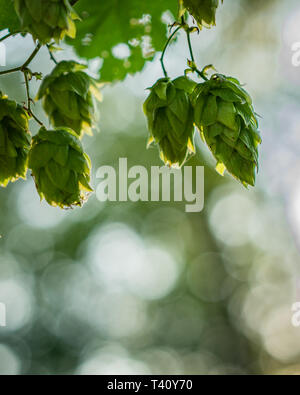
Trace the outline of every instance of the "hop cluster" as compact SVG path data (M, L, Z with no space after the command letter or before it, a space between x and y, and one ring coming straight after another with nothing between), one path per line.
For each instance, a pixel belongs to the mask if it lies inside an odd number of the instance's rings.
M101 99L96 83L92 78L82 71L86 66L77 63L73 61L61 61L54 69L52 73L44 78L38 93L37 99L43 99L43 107L49 118L53 126L58 127L67 127L73 129L80 137L84 132L91 133L91 129L94 125L97 118L97 110L94 97Z
M16 181L19 177L25 179L27 170L27 160L30 147L30 135L28 131L28 118L27 114L20 105L17 105L16 102L9 100L0 91L0 185L5 186L10 182Z
M21 22L22 31L25 31L31 33L34 39L39 41L43 44L47 44L53 39L57 42L65 37L65 35L75 39L76 31L74 20L79 18L71 6L68 0L14 0L15 8Z
M172 82L167 78L160 79L156 83L150 90L151 92L144 104L144 111L147 118L150 135L149 144L156 142L159 146L161 158L166 165L180 167L185 161L189 153L194 152L193 137L194 132L193 121L193 110L189 96L195 86L194 82L185 77L180 77Z
M45 198L50 205L64 208L82 205L88 192L93 191L89 184L90 180L90 162L89 158L83 151L81 144L76 135L71 129L60 129L47 131L43 126L37 135L33 137L32 147L29 156L29 167L35 180L36 186L41 199Z
M219 0L183 0L184 6L188 11L196 20L200 28L205 27L209 27L216 24L216 11L219 4Z
M199 128L202 137L209 147L217 162L217 169L222 175L225 169L246 186L250 185L254 187L256 169L258 165L258 145L262 142L258 130L258 122L252 105L252 101L249 95L241 86L238 80L218 74L215 74L210 80L196 86L191 98L194 109L195 124Z

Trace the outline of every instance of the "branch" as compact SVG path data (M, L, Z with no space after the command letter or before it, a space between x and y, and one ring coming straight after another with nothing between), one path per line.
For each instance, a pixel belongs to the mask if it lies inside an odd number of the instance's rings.
M22 69L28 68L27 67L32 61L35 57L39 51L41 47L41 44L39 43L28 59L23 65L21 68Z
M35 57L39 51L41 47L41 44L38 44L35 49L30 56L23 65L22 65L18 67L0 72L0 75L3 75L12 73L20 71L22 72L25 70Z
M27 108L25 108L29 116L33 116L32 117L40 126L44 126L44 125L34 114L31 109L31 104L32 100L30 96L29 81L28 74L29 70L25 68L22 72L23 72L25 81L26 92L27 100Z
M182 25L181 25L176 28L176 29L169 37L166 43L161 56L160 60L163 72L166 78L168 77L168 75L164 65L164 57L167 49L170 43L173 38L182 27Z
M9 33L3 37L1 39L0 37L0 42L4 41L4 40L8 39L8 38L18 34L23 33L20 31L16 31L18 32Z
M52 52L49 44L47 44L47 48L49 53L50 58L57 66L58 62L54 56Z
M181 22L184 27L185 25L185 29L187 37L188 46L191 58L191 65L192 63L191 69L195 72L196 72L198 76L202 78L203 80L208 81L208 79L203 72L199 71L195 62L195 58L193 52L190 35L191 31L189 27L185 22L184 16L181 17Z

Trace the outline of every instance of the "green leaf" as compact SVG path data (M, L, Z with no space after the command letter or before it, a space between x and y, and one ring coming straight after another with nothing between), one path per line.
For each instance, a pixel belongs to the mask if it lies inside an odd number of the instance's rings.
M204 26L208 28L213 25L215 25L216 19L216 10L219 4L219 0L182 0L183 6L186 7L189 12L196 20L200 29Z
M212 95L208 97L205 108L204 108L202 116L202 122L204 126L208 126L213 124L216 122L218 113L218 107L216 99L216 97Z
M226 89L214 89L210 92L214 95L219 97L225 101L232 102L240 102L241 104L242 100L240 96L239 96L230 89Z
M236 117L235 116L236 112L234 104L230 102L227 102L221 101L219 105L218 111L218 115L217 120L225 126L233 130L237 129Z
M15 32L20 30L20 23L17 15L14 8L13 2L10 0L0 0L0 31L7 29L11 32Z
M180 89L191 94L197 85L197 83L190 79L185 76L180 76L173 81L173 83L177 89Z
M34 169L42 167L47 164L50 159L56 154L56 147L52 144L50 144L46 142L45 142L36 146L31 150L29 160L29 167Z
M103 0L99 1L81 0L74 6L82 20L77 23L77 35L75 40L68 39L68 43L73 45L78 55L87 59L100 58L104 61L101 70L101 81L108 82L123 80L128 74L132 74L142 70L147 60L152 60L155 52L163 49L167 34L167 27L162 21L162 15L167 11L171 11L173 15L177 15L178 7L177 1L173 0L156 1L142 0ZM123 44L127 45L128 55L124 58L117 57L114 48L119 44ZM146 41L149 42L150 47L149 51L142 50Z

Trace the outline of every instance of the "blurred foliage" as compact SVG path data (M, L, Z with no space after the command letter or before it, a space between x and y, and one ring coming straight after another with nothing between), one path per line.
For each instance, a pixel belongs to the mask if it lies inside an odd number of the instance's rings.
M0 31L5 29L9 29L10 32L14 32L19 30L20 28L20 23L14 9L13 2L11 1L4 0L0 0L0 7L1 11L0 18Z
M161 50L164 45L167 31L166 24L162 20L163 13L167 11L172 12L176 17L178 10L177 2L173 0L155 1L127 0L93 2L86 0L81 0L76 4L75 8L82 19L77 25L78 32L75 40L69 41L74 47L79 56L90 59L100 57L102 58L103 64L101 70L101 80L107 82L124 79L128 73L135 73L142 70L147 60L152 60L155 52ZM114 53L114 49L122 43L129 54L120 57Z

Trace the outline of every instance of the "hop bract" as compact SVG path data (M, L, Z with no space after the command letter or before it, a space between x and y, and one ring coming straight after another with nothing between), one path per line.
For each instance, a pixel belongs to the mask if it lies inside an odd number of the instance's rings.
M189 97L190 92L194 89L195 83L185 77L180 77L171 82L168 78L159 79L156 83L150 90L151 92L144 104L144 111L147 117L149 130L150 134L149 143L156 142L159 146L161 158L167 166L181 167L187 158L188 154L194 152L193 135L194 135L193 118L193 109Z
M74 39L76 35L76 29L74 20L79 18L71 6L68 0L14 0L15 8L21 22L21 26L22 32L28 32L32 34L33 38L43 44L47 44L53 39L58 42L63 39L66 35Z
M195 89L192 95L192 101L195 111L195 122L201 133L202 137L209 147L214 156L217 160L217 171L222 174L226 170L245 185L255 186L255 176L258 165L258 146L261 142L261 138L258 130L258 122L252 105L252 101L249 95L241 86L238 80L218 74L215 74L210 80L198 85Z
M75 133L69 129L60 129L48 131L43 126L37 135L33 137L33 141L31 150L29 154L29 167L35 180L36 186L41 199L45 198L50 205L65 208L75 206L81 206L86 199L87 195L92 189L89 184L90 180L90 168L91 166L89 158L83 151L81 144Z
M43 99L43 107L49 118L53 126L58 127L69 127L81 137L84 132L91 133L91 129L95 125L98 116L94 96L101 99L96 83L89 75L82 71L86 66L77 63L73 61L61 61L54 69L52 73L44 78L38 93L37 99Z
M5 186L10 182L16 181L20 177L25 179L27 170L27 161L30 144L30 135L28 131L28 116L21 106L17 105L16 102L9 100L0 91L0 185Z
M205 27L209 27L216 24L216 11L219 4L219 0L183 0L184 7L188 10L191 15L195 18L200 28Z

